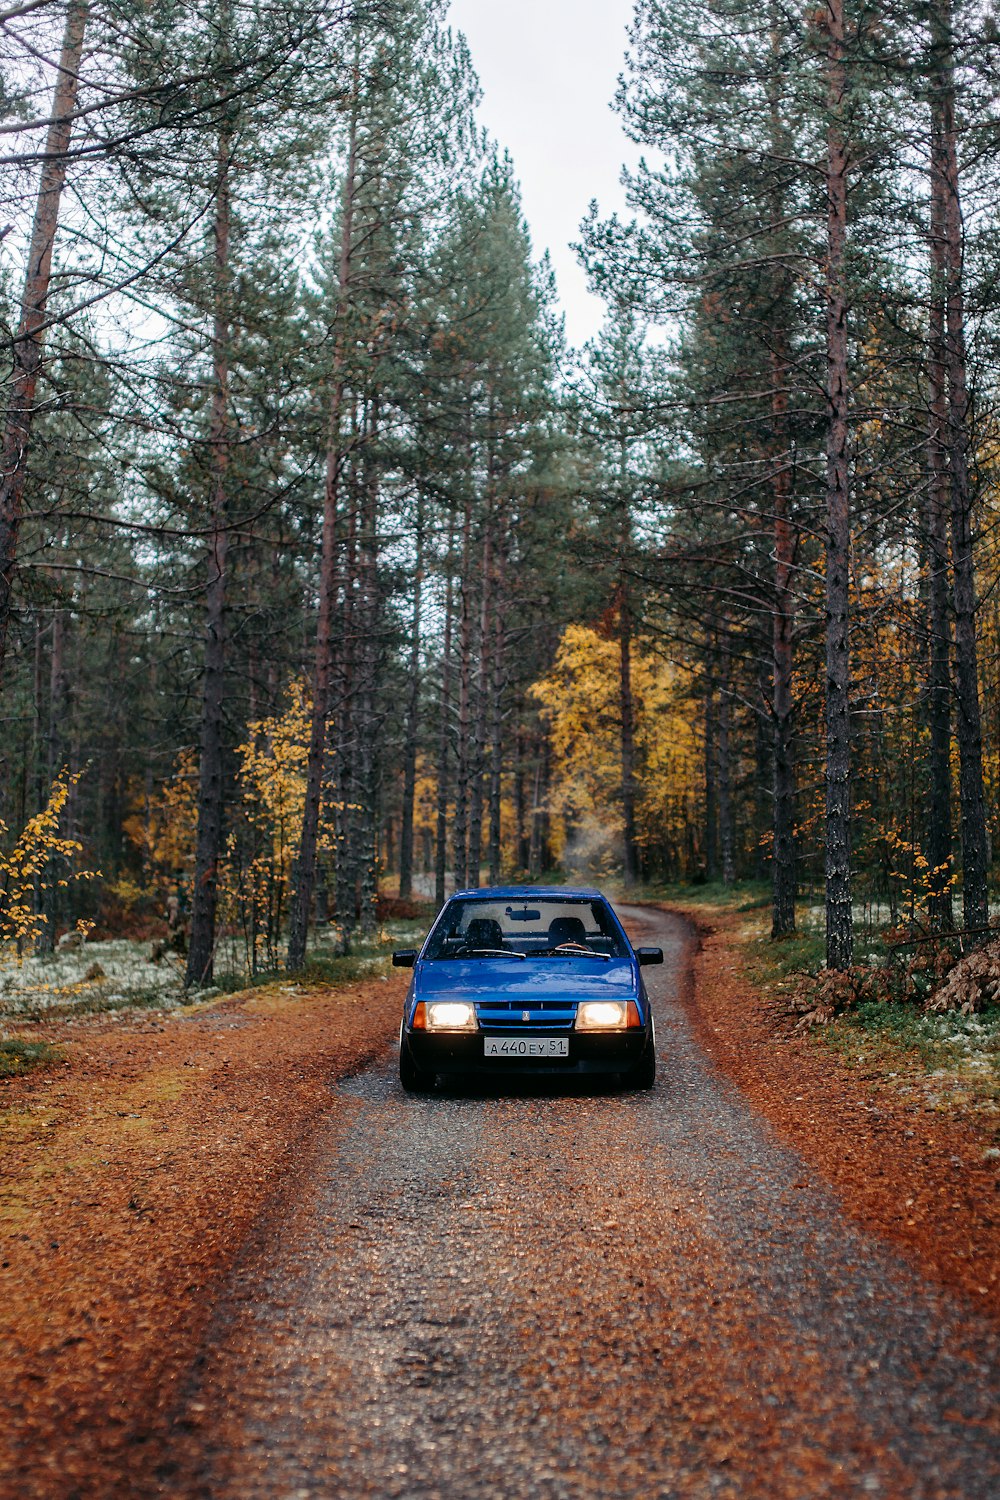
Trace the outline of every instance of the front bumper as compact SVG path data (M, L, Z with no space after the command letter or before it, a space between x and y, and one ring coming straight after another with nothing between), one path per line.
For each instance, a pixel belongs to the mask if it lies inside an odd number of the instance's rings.
M424 1072L453 1077L487 1076L494 1079L504 1076L588 1076L625 1072L637 1066L651 1042L649 1026L625 1031L584 1033L573 1031L568 1033L568 1056L559 1058L484 1057L484 1036L491 1035L538 1037L538 1030L505 1030L501 1033L489 1030L465 1033L431 1032L404 1028L402 1040L416 1066Z

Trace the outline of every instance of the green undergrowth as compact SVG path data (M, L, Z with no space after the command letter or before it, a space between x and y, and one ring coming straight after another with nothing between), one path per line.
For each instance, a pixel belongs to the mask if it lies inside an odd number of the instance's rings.
M340 986L389 973L392 948L418 946L432 922L435 910L431 904L408 903L406 915L385 920L373 939L353 941L348 956L336 953L333 933L312 935L305 968L293 976L282 967L263 967L251 974L243 964L233 964L226 952L217 953L215 980L210 986L184 993L184 958L172 954L152 963L149 944L122 940L89 944L78 950L0 967L0 1019L11 1025L41 1020L68 1020L74 1017L146 1010L175 1010L185 1005L205 1003L290 979L300 983Z
M19 1038L13 1037L0 1040L0 1079L19 1077L36 1068L57 1063L62 1061L62 1054L58 1049L43 1041L32 1042Z
M915 1108L974 1116L1000 1143L1000 1006L969 1016L956 1012L928 1013L924 1006L947 967L950 955L929 945L898 942L898 934L869 930L858 935L856 967L849 976L831 976L825 969L825 935L815 907L804 906L797 916L798 932L786 938L771 940L769 893L752 900L745 888L684 887L656 897L695 911L708 905L745 917L735 932L751 983L770 1000L786 1031L797 1025L819 1046L830 1049L873 1088L891 1088Z
M714 907L741 912L752 912L770 906L770 887L760 882L745 881L727 885L720 881L705 881L698 883L648 883L617 893L620 899L639 901L661 902L682 907Z

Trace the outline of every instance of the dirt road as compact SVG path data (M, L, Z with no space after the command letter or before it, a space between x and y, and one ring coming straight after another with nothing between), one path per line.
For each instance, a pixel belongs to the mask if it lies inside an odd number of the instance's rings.
M1000 1493L996 1326L918 1276L883 1244L850 1226L804 1165L707 1065L676 999L686 971L686 928L674 917L632 913L644 941L663 942L667 963L647 972L657 1014L661 1074L654 1092L523 1090L503 1095L406 1097L398 1090L392 1058L339 1086L357 1103L350 1123L317 1140L312 1193L266 1227L246 1254L178 1413L175 1448L149 1493L247 1500L321 1496L574 1497L828 1496L987 1497Z

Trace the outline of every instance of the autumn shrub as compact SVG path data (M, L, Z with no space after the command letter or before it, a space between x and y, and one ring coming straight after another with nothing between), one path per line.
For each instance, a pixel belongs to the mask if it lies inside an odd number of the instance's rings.
M955 963L939 985L935 986L926 999L926 1008L929 1013L937 1014L953 1011L966 1015L977 1014L1000 1004L1000 937L967 954Z
M885 956L867 965L857 965L843 973L824 969L800 976L789 1003L789 1012L798 1016L800 1028L827 1024L837 1017L870 1006L890 1006L944 1010L960 1008L959 997L947 997L947 986L941 987L941 980L955 965L954 947L946 940L929 936L927 943L907 940L901 928L884 934ZM980 964L976 972L993 973L994 985L984 983L979 1003L971 1007L979 1010L1000 1000L1000 963L996 954L991 963ZM934 1003L932 996L946 994L947 1004Z
M15 1037L0 1040L0 1079L21 1076L35 1068L61 1061L62 1055L59 1050L42 1041L28 1041Z
M65 889L74 881L88 881L98 878L99 872L73 866L84 850L78 839L67 837L60 830L61 820L71 796L83 773L72 773L64 769L52 784L45 807L28 821L21 832L6 849L0 848L0 958L21 958L26 948L35 945L47 932L49 917L42 908L42 895L54 888ZM0 847L8 841L8 827L0 820ZM82 922L77 925L84 935L92 923Z

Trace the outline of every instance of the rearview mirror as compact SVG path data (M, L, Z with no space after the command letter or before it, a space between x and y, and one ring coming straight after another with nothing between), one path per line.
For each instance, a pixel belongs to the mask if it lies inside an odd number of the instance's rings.
M663 963L663 952L661 947L641 947L634 950L640 966L657 965Z
M392 962L394 967L413 968L417 959L419 950L415 949L407 949L403 950L395 950L392 955Z

